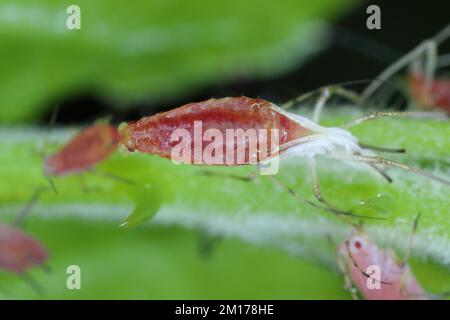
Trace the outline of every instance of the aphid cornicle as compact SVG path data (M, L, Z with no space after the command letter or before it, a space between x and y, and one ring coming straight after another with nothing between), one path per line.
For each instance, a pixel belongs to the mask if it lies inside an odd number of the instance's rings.
M96 124L86 128L80 132L70 141L62 147L59 151L45 159L44 168L46 174L52 176L57 176L77 173L81 173L92 168L97 164L103 161L118 149L119 136L118 129L111 125L103 124Z

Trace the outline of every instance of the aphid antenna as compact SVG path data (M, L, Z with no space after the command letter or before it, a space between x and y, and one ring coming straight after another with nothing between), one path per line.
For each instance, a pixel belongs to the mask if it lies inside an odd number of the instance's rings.
M437 112L415 111L408 111L406 112L375 112L358 118L340 127L346 129L352 128L361 124L368 121L375 120L380 118L401 117L407 117L421 119L428 118L426 119L441 120L446 120L448 116Z
M32 209L38 201L43 192L47 191L47 187L45 187L41 186L41 187L36 188L32 196L28 202L19 213L12 223L10 224L17 227L21 225L27 215Z
M431 179L446 185L450 186L450 180L437 176L425 171L415 168L409 166L405 164L397 162L387 159L380 157L367 156L359 155L335 155L331 157L333 158L346 161L352 161L364 163L368 163L378 165L393 167L397 168Z
M404 67L416 60L425 53L427 60L425 67L427 76L427 87L429 87L433 75L436 68L436 61L437 51L436 47L450 37L450 23L440 31L440 32L430 39L424 41L408 53L396 61L381 73L377 78L384 81L387 80ZM380 86L379 82L372 82L364 89L360 97L361 103L365 103Z
M363 274L366 278L371 279L381 284L391 285L394 283L386 282L382 281L375 278L372 278L372 275L369 274L362 269L357 262L351 253L350 248L350 244L348 240L345 241L345 242L347 253L353 264L355 268Z

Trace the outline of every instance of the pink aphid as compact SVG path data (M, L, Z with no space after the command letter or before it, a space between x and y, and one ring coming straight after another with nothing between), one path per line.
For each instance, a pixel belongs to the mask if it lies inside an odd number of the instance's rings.
M348 279L358 290L365 299L372 300L422 300L430 298L418 282L408 265L403 263L396 257L395 253L388 250L382 250L361 231L355 231L352 235L345 240L339 247L339 257L341 260L343 271Z
M19 274L24 274L29 269L35 266L43 265L48 257L48 253L41 243L37 240L19 229L15 228L4 223L0 223L0 269L2 269Z

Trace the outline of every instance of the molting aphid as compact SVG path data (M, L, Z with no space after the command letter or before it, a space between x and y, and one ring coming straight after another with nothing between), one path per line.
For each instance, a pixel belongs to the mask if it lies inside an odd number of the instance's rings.
M425 176L450 186L450 181L387 159L375 156L373 150L377 149L359 143L358 139L346 129L355 126L367 121L380 117L404 115L403 113L377 113L360 118L342 127L325 127L318 124L321 109L332 93L325 88L317 102L315 108L314 116L312 120L285 110L266 100L243 97L232 97L217 99L212 99L202 102L188 104L166 112L143 118L135 122L120 125L120 143L130 152L135 151L170 158L172 154L172 149L180 142L172 140L172 133L181 128L190 134L189 139L192 143L187 145L194 156L190 163L209 165L194 149L196 143L200 143L203 148L208 148L208 143L203 140L197 142L194 127L196 121L201 121L204 130L211 129L219 134L226 135L226 131L231 129L236 130L262 129L277 130L279 134L279 147L270 150L269 157L302 157L308 159L311 169L311 175L316 198L329 210L339 214L352 215L352 213L335 207L325 200L320 191L316 173L315 160L316 156L324 156L329 158L361 162L367 164L387 179L391 180L384 170L387 165ZM239 139L230 141L215 141L215 147L225 154L229 150L243 150L248 154L250 145L248 137L244 135ZM213 165L231 165L250 164L249 162L232 164L223 162ZM245 159L253 158L249 154Z

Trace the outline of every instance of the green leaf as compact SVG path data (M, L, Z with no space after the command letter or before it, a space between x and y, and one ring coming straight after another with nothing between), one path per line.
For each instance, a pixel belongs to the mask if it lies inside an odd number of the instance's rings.
M213 84L235 79L273 77L299 64L326 45L328 27L325 21L338 15L358 0L332 1L287 0L281 1L262 0L257 2L236 0L220 1L194 0L188 2L184 1L135 0L131 3L115 0L80 0L76 3L81 9L81 30L70 30L66 29L66 7L73 3L50 0L38 2L5 0L0 3L0 68L2 75L0 82L0 94L4 108L0 108L0 122L5 123L23 122L32 119L45 108L52 108L54 101L81 92L93 93L117 108L127 108L137 103L147 102L155 99L172 99Z

